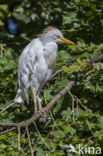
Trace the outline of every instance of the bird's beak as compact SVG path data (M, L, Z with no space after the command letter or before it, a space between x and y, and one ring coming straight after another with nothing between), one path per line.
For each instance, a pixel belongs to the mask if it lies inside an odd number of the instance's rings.
M64 41L66 43L74 45L75 43L70 40L67 39L63 37L59 37L59 39Z

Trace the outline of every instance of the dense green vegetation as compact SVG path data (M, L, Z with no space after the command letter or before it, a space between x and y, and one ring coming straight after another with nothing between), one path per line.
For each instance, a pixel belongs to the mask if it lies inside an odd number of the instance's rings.
M51 25L61 29L65 37L75 42L75 45L61 45L59 48L58 59L55 67L54 72L60 69L64 70L51 79L46 85L42 91L42 93L45 98L42 103L45 108L45 102L48 102L61 90L65 87L73 72L78 72L78 78L77 82L71 91L71 93L66 94L63 98L59 100L57 104L51 111L54 116L48 116L45 124L40 118L36 123L42 137L45 141L47 145L43 141L33 125L30 126L29 129L32 145L35 155L40 156L52 156L75 155L75 153L70 153L67 145L72 144L77 151L79 143L83 147L86 145L90 147L100 147L103 151L103 79L103 64L101 63L88 64L85 60L96 56L102 52L103 48L103 0L66 0L62 1L54 0L56 1L46 0L25 0L21 1L17 0L13 1L14 0L0 0L0 110L12 103L12 101L16 94L17 76L17 69L18 59L20 54L27 43L34 38L39 36L42 31L46 26ZM28 145L28 139L25 133L25 129L21 129L21 150L18 150L18 133L14 130L0 135L0 156L13 156L30 155L30 148ZM29 106L25 105L21 106L17 104L0 114L0 122L15 122L17 123L30 117L33 112L33 104L31 99ZM14 18L14 20L20 24L19 28L16 34L9 34L7 18ZM76 60L72 63L64 63L73 59ZM7 129L7 128L0 127L1 132ZM55 122L53 120L54 117Z

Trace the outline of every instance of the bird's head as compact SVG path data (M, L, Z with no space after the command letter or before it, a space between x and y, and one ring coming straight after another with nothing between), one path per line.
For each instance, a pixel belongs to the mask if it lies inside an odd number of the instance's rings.
M66 43L70 44L74 44L75 43L65 38L64 37L62 33L59 29L53 28L55 27L49 26L51 27L47 27L47 28L43 30L43 32L40 37L41 40L47 43L48 42L54 41L55 42L58 44Z

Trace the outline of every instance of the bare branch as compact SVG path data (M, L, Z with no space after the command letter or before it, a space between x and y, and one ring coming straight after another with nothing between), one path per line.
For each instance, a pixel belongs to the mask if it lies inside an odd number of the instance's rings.
M18 127L20 125L16 123L0 123L0 126L7 127Z
M94 63L99 62L103 60L103 54L101 54L97 56L90 59L87 59L87 62L90 63Z
M20 126L18 126L18 149L20 150L21 149L20 144Z
M27 134L29 141L29 145L31 152L31 156L34 156L34 154L31 143L30 136L27 125L26 127Z
M77 73L76 73L70 78L72 79L68 82L67 86L56 95L54 97L48 104L44 109L43 107L42 113L45 113L53 107L59 99L63 97L67 92L71 90L71 89L75 83L77 78ZM38 111L37 113L32 116L32 117L25 121L23 121L19 123L0 123L0 126L16 127L20 126L21 127L27 127L34 121L38 119L41 115L42 114Z
M15 129L16 129L16 127L12 127L12 128L6 130L2 132L0 132L0 135L3 134L7 133Z
M12 103L6 107L1 110L0 113L1 114L2 113L15 104L14 102Z
M48 145L43 138L40 133L35 122L33 120L33 123L38 133L38 134L43 142L44 142L45 146L51 151L50 147Z
M53 121L54 125L61 134L63 136L66 138L67 138L65 134L62 133L62 132L57 125L52 114L51 110L49 110L50 115Z
M74 114L74 100L75 100L71 92L69 90L68 92L72 99L72 109L73 119L73 123L75 121Z
M63 69L61 69L57 71L51 76L50 80L51 79L54 77L59 73L63 71Z

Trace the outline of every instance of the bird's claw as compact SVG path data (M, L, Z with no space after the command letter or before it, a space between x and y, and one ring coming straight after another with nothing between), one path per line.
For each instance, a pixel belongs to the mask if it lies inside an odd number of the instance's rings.
M43 122L46 122L46 112L44 108L41 108L39 111L39 112L43 119Z

